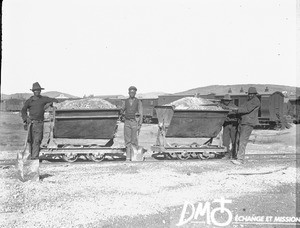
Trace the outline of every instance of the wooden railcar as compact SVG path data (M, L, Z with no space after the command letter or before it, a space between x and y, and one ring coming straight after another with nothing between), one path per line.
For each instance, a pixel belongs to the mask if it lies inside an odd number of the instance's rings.
M21 111L21 109L22 109L25 102L25 100L23 99L18 99L13 98L9 99L3 102L5 102L5 110L7 111L14 112Z
M291 116L295 124L296 123L300 123L300 95L299 97L295 97L288 99L285 105L286 106L286 110L285 110L287 115Z

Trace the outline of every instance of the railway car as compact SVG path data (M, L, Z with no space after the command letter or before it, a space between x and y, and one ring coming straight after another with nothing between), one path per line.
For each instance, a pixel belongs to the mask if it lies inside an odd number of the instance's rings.
M14 112L18 111L22 111L20 110L22 109L25 102L25 100L23 99L18 99L12 98L5 101L5 107L6 111Z
M300 96L296 97L289 98L286 104L286 114L292 117L294 123L298 124L299 122L300 124Z
M268 125L273 126L279 124L277 123L282 121L283 116L284 104L284 95L280 92L275 92L271 94L261 94L259 97L261 101L260 116L259 115L260 124L268 126Z
M158 98L142 98L139 100L141 100L143 107L143 122L146 123L157 123L157 117L156 112L154 107L158 105Z

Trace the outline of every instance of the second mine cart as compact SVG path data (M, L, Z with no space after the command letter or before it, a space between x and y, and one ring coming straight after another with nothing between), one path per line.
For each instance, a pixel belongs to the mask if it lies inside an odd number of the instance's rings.
M205 107L205 109L199 110L190 110L186 109L184 110L176 109L172 106L157 106L155 107L158 119L158 130L156 144L151 147L154 156L162 155L168 158L178 158L182 160L185 160L189 158L197 158L204 159L215 156L222 155L226 152L226 148L221 145L213 145L213 139L216 138L222 129L222 126L229 111L227 110L223 110L209 109L209 107ZM205 139L203 143L194 142L189 144L181 143L176 143L176 141L184 142L191 138L194 139ZM175 141L175 143L170 143L170 141Z

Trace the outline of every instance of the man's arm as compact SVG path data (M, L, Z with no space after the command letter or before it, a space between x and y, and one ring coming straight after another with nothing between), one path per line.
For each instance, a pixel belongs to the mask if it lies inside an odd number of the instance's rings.
M45 102L44 109L45 110L54 104L53 103L53 102L58 103L59 103L58 99L54 98L47 97L43 97L45 98Z
M253 100L249 101L244 105L238 108L237 112L240 113L244 114L252 112L254 109L259 107L260 105L260 103L258 99L251 99Z
M27 115L27 110L29 106L29 100L27 100L24 104L24 105L21 111L21 116L24 123L27 122L28 114Z
M139 126L141 126L143 121L143 109L142 102L139 100L138 104L138 108L140 117L139 120Z
M46 103L54 103L52 102L58 103L59 102L58 99L55 98L45 97L46 101Z
M122 100L122 102L120 114L122 117L125 113L125 101Z

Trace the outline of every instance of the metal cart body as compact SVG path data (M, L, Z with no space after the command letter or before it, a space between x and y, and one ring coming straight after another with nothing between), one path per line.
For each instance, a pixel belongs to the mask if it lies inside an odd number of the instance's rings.
M182 160L185 160L192 157L203 159L225 153L227 149L221 145L213 145L212 143L214 138L217 137L222 129L222 126L229 111L227 110L210 110L208 106L202 110L184 110L176 109L172 106L157 106L155 107L158 119L158 129L156 145L152 145L151 149L155 156L162 155L168 158L172 158L176 157ZM167 140L172 138L205 138L209 139L203 144L193 143L188 145L180 144L169 144Z
M50 128L50 135L48 141L47 146L41 149L40 156L62 156L65 161L74 162L80 155L84 155L91 160L96 161L102 161L106 155L123 155L125 151L125 146L114 146L114 138L117 131L120 109L67 109L65 110L54 110Z

